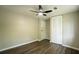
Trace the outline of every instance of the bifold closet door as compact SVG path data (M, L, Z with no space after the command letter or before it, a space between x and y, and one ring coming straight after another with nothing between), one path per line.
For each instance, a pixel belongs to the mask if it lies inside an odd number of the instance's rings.
M56 17L52 17L50 20L50 34L51 32L50 36L51 34L51 40L50 38L51 42L59 44L62 44L62 16L54 16Z

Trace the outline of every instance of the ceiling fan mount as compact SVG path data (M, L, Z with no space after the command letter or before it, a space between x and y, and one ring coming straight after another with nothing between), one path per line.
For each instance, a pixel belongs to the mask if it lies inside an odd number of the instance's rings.
M38 9L40 10L37 11L33 10L29 10L38 14L35 15L40 15L47 16L46 13L54 12L52 11L54 10L50 10L44 11L42 6L41 5L37 6L40 7ZM58 8L55 7L54 9L56 10Z

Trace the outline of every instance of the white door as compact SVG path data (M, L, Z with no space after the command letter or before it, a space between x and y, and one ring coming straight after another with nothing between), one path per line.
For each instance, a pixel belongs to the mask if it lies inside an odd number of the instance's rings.
M52 17L50 20L50 28L51 38L51 42L58 43L58 44L62 44L62 16L54 16L56 17Z

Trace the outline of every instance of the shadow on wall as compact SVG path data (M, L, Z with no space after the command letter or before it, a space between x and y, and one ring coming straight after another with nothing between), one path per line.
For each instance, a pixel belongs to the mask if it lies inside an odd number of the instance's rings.
M72 45L75 47L79 48L79 11L76 16L77 18L76 20L75 18L75 22L74 31L74 40L72 41Z
M63 19L64 17L63 22L63 44L69 46L77 48L79 48L79 16L78 18L79 12L75 12L73 13L72 13L64 15Z

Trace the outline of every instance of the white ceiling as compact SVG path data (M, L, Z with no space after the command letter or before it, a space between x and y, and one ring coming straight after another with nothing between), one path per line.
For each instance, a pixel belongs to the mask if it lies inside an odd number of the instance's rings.
M77 5L42 5L44 11L45 10L52 10L54 11L52 12L47 14L47 17L52 16L59 15L67 13L74 12L79 10L79 6ZM13 11L18 13L27 14L32 16L36 16L35 13L30 11L31 10L38 10L38 5L10 5L6 6L8 5L2 5L4 6L0 6L0 9L3 8L6 10L8 10ZM59 8L57 10L53 10L54 7L55 7ZM45 17L46 17L46 16L45 15Z

